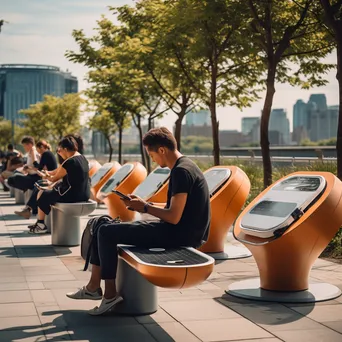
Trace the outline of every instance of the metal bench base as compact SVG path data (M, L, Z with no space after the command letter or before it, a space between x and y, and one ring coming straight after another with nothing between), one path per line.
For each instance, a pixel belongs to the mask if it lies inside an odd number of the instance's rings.
M25 200L24 193L22 190L18 189L15 188L14 192L15 196L15 203L18 204L25 204Z
M61 246L76 246L80 245L81 238L80 223L80 218L67 215L62 211L54 207L53 206L49 216L51 216L50 226L51 228L51 239L52 245Z
M119 257L116 284L118 293L125 299L119 304L111 311L118 314L137 315L149 315L157 311L158 307L157 292L157 287L148 281L137 271L121 258Z

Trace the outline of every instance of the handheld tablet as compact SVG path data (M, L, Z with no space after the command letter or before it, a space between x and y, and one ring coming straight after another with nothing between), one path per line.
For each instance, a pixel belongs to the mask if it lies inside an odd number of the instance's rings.
M112 192L116 194L122 198L122 199L129 200L130 202L131 198L117 190L112 190Z

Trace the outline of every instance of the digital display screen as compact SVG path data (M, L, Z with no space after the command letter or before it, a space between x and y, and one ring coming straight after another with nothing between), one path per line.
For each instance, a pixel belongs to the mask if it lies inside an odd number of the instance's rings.
M204 176L208 184L209 189L209 193L211 194L224 182L229 179L231 172L229 169L214 169L204 173Z
M110 163L111 164L106 164L101 167L91 178L91 186L93 186L97 184L108 172L112 167L114 165Z
M149 175L137 188L134 192L134 194L142 198L146 198L150 197L168 180L170 173L170 169L168 168L159 168L157 169L151 173Z
M123 166L109 179L103 187L101 191L103 193L108 193L110 192L118 186L129 174L133 169L133 164L127 164Z
M269 201L265 200L258 203L250 212L250 214L254 214L259 215L275 217L280 217L284 218L290 215L296 209L297 205L296 203L290 202L281 202Z
M320 187L322 179L318 177L314 177L294 176L296 177L291 177L281 182L273 188L273 190L284 191L301 191L314 192Z

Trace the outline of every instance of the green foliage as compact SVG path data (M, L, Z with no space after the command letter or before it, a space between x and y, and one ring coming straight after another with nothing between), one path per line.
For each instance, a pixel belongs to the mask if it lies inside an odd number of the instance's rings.
M187 136L186 138L182 138L182 147L183 145L182 151L187 154L203 154L203 153L207 154L212 152L213 148L212 139L210 138L198 136Z
M93 130L100 132L108 139L109 138L114 134L115 134L117 130L117 126L108 111L104 111L102 112L97 114L92 117L88 120L88 127Z
M299 145L302 146L336 146L336 143L337 139L335 138L331 138L329 139L320 140L315 142L314 142L308 139L303 139L300 143Z
M8 144L12 142L12 122L9 120L5 120L0 118L0 149L6 150ZM14 129L14 143L16 144L20 144L22 138L25 133L25 132L23 128L15 124Z
M43 139L50 141L52 145L56 144L64 135L78 132L80 128L80 107L83 102L79 94L66 94L61 98L50 95L45 95L43 101L32 105L27 109L22 110L19 112L27 117L22 120L25 133L34 137L36 140Z

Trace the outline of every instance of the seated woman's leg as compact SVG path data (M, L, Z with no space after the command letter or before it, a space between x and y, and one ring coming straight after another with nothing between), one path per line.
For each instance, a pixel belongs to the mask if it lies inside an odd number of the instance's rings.
M24 191L31 189L31 191L34 187L34 183L39 179L39 176L35 175L25 175L18 173L16 173L16 174L8 178L8 184L13 187Z
M35 214L37 214L38 206L38 202L37 204L38 198L37 198L39 191L37 188L34 188L31 196L30 197L30 198L26 204L26 206L30 208L32 213Z

